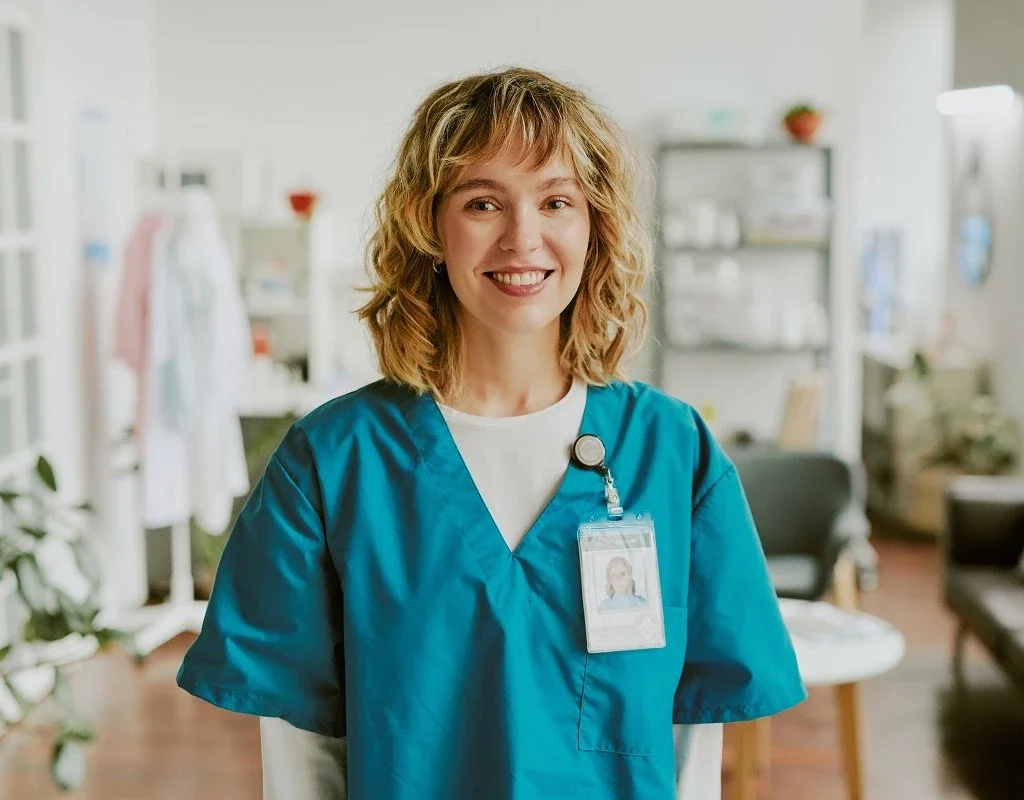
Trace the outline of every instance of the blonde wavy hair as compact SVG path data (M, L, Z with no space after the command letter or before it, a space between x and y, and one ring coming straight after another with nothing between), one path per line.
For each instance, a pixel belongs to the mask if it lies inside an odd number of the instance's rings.
M590 207L591 233L581 284L575 297L562 315L560 361L567 373L597 386L621 377L621 363L641 346L647 323L647 311L641 295L650 267L650 238L637 210L641 191L646 190L646 165L619 128L579 90L533 70L512 68L457 80L437 88L419 105L400 145L394 170L375 207L375 228L368 242L367 257L372 277L371 298L357 313L369 326L383 377L419 393L430 392L443 399L459 393L464 372L464 345L458 323L459 303L445 274L432 268L443 257L436 224L437 209L465 166L494 158L514 141L539 167L555 154L565 157L575 169Z

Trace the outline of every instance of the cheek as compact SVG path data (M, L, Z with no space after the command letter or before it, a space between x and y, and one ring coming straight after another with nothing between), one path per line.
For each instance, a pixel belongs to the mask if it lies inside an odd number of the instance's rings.
M560 238L560 244L561 256L563 260L578 270L582 270L590 243L590 227L589 220L584 219L577 222L565 230Z

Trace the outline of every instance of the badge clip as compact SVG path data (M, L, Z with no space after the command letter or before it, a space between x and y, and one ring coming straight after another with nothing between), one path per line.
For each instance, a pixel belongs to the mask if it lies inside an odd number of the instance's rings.
M605 462L606 450L604 443L598 436L591 434L582 434L575 441L572 448L573 460L578 466L588 469L597 471L602 477L604 484L604 491L609 519L614 520L621 520L624 514L618 490L615 486L612 474Z

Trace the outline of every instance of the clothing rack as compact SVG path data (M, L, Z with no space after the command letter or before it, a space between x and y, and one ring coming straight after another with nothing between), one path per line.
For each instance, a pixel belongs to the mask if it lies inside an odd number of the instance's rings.
M171 588L169 600L158 606L145 607L137 612L133 621L137 627L133 627L134 650L137 658L144 658L158 648L184 633L200 633L208 603L194 599L194 581L192 571L191 522L185 521L171 526Z
M128 612L119 620L121 629L131 632L135 659L142 660L164 644L185 633L199 634L207 609L207 603L196 599L193 573L191 529L192 521L190 517L170 525L171 563L170 594L168 599L159 605L147 606ZM168 162L151 162L146 165L149 174L143 176L141 191L143 198L154 199L159 207L166 209L176 206L178 190L187 186L206 185L206 176L201 172L185 170Z

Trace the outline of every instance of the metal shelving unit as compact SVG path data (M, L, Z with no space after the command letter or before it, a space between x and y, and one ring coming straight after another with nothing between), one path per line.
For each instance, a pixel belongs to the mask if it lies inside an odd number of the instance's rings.
M822 243L740 243L735 247L668 246L661 234L666 212L666 181L670 179L669 161L680 154L700 157L711 155L752 159L761 155L775 160L788 154L805 157L809 153L821 159L822 196L830 201L833 197L833 152L830 146L802 145L782 141L758 143L680 141L662 143L656 154L657 182L656 207L657 222L655 291L652 300L652 322L658 346L654 358L654 383L665 389L667 362L671 359L686 358L698 354L710 354L727 358L739 358L762 354L781 359L792 357L813 357L815 369L828 371L835 342L835 319L832 298L832 281L833 213L829 217L826 240ZM727 342L710 342L703 344L684 344L669 342L665 270L671 256L686 254L696 259L734 256L742 269L744 256L756 255L789 254L812 255L817 261L816 279L817 291L816 298L826 313L828 334L826 346L751 346Z

